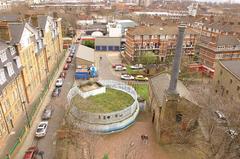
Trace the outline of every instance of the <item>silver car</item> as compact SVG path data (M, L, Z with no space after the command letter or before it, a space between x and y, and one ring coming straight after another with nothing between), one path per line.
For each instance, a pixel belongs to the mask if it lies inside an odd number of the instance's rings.
M47 120L51 118L52 114L52 112L53 112L51 108L45 108L42 115L42 120Z

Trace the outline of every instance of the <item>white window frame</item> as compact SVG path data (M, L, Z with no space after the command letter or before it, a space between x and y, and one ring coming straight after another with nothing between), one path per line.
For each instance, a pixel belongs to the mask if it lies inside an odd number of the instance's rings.
M6 67L7 65L7 69L9 76L11 76L15 73L14 72L13 66L11 62L7 63Z
M8 48L10 49L11 55L12 55L16 54L16 49L13 47Z
M2 63L6 61L7 59L6 49L2 50L0 52L0 58L2 62Z
M4 84L6 81L6 77L4 71L4 69L0 69L0 85Z

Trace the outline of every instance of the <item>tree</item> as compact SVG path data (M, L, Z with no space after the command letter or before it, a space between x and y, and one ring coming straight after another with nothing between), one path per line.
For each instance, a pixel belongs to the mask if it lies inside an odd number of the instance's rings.
M144 53L140 56L140 63L144 64L145 65L153 64L156 63L157 59L157 57L153 52L149 51Z
M86 46L94 49L95 45L94 41L88 40L87 40L83 42L84 43L82 44Z

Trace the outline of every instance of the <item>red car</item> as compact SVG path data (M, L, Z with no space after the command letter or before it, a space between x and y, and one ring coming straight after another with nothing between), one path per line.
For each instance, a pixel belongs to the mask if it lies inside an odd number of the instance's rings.
M72 58L70 57L67 58L67 63L71 63L72 62Z
M68 70L69 66L69 65L70 64L66 63L63 68L64 70Z
M33 146L35 147L29 147L27 151L26 151L24 156L23 159L37 159L37 155L39 151L37 147Z
M112 64L112 68L116 68L114 67L119 66L125 67L124 66L123 64Z

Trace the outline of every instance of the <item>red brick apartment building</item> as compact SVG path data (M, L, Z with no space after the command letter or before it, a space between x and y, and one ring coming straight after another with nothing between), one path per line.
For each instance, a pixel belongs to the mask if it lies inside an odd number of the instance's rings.
M167 56L170 55L174 54L175 49L176 45L176 42L178 30L177 24L176 26L140 26L133 28L128 29L127 33L126 34L126 48L124 54L125 59L129 62L133 63L137 63L139 58L144 52L153 51L158 58L159 61L164 61ZM185 55L194 54L195 47L197 36L197 32L196 32L189 28L187 28L185 34L184 44L183 45Z
M240 43L239 39L235 36L231 35L218 35L216 36L209 37L203 36L202 36L197 44L197 46L199 49L200 58L202 69L202 71L211 75L214 75L215 65L218 60L240 60Z

